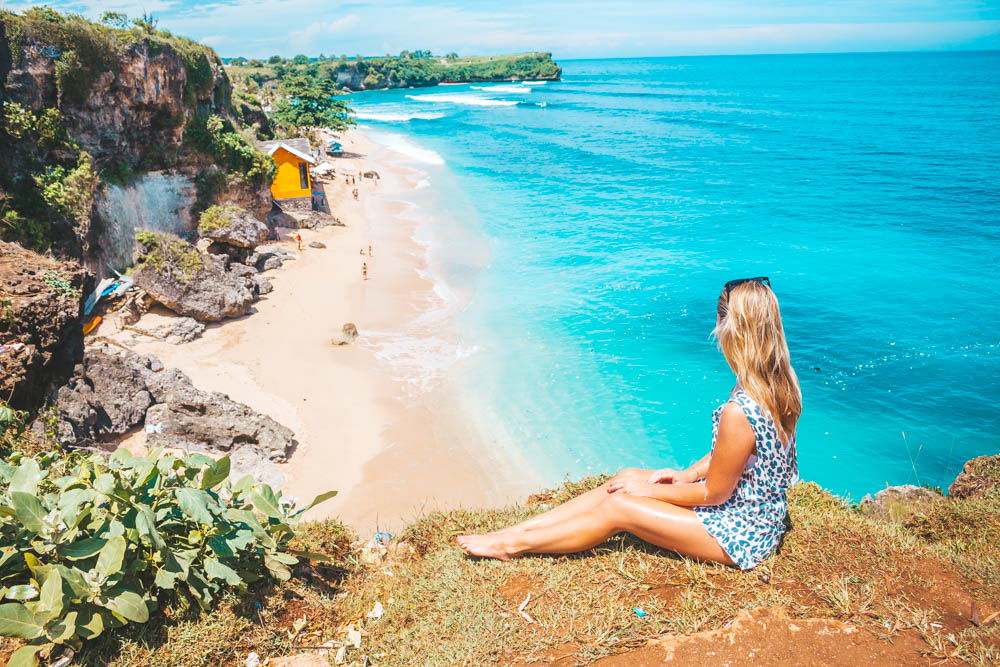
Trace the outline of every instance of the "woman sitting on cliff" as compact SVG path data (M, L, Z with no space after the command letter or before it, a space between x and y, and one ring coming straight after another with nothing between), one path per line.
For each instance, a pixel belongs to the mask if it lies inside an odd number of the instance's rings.
M713 444L709 454L684 471L626 469L609 481L553 509L514 526L488 534L458 536L459 545L472 555L505 559L527 553L573 553L591 548L620 532L629 532L648 542L694 558L752 569L774 551L785 529L787 488L797 480L795 429L801 410L801 396L797 378L790 364L778 303L766 277L729 281L719 298L715 333L724 356L738 379L727 401L713 412Z

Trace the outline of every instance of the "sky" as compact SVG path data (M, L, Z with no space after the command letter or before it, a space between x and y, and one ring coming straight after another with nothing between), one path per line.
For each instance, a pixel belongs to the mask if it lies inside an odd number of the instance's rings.
M148 11L159 20L159 27L213 46L222 57L254 57L306 55L378 55L425 48L438 55L453 51L465 55L551 50L557 59L646 56L918 50L1000 49L1000 0L837 0L806 2L799 0L640 0L636 1L488 0L470 2L395 0L243 0L122 0L118 1L52 0L46 4L58 10L97 18L106 10L120 11L134 17ZM0 8L18 12L34 4L21 0L0 0Z

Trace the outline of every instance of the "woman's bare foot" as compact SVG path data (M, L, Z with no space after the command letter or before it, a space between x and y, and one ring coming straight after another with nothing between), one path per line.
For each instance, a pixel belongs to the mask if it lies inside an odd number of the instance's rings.
M491 533L486 535L461 535L457 537L458 544L471 555L498 559L506 562L513 554L510 550L504 535Z

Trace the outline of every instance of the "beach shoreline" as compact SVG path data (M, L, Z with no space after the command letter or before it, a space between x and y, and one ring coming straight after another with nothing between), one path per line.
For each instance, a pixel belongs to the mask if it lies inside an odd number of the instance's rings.
M397 530L427 511L493 506L521 500L541 483L514 454L490 447L491 438L462 408L462 388L449 371L459 359L460 344L456 319L461 309L444 303L429 265L430 247L414 238L421 225L434 225L435 212L417 206L410 196L418 187L428 187L428 177L410 157L375 142L362 130L350 130L339 139L348 158L334 159L338 177L322 181L331 212L345 225L313 230L281 229L281 245L300 255L267 275L275 289L259 301L250 315L210 326L200 338L181 346L142 338L128 343L136 352L158 356L166 367L180 368L200 389L221 392L293 429L297 445L287 462L278 466L285 479L282 490L303 504L319 493L337 489L338 496L307 513L306 519L336 518L364 535L379 530ZM334 346L330 341L348 321L356 325L361 336L352 345ZM444 358L434 370L407 362L408 358ZM343 175L375 170L381 177L353 182ZM303 250L297 252L296 233L301 234ZM312 241L322 242L326 248L310 248ZM362 277L362 264L367 264L367 280Z

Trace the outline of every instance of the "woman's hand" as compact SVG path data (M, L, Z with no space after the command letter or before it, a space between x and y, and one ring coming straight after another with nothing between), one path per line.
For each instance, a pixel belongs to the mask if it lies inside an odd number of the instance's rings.
M657 470L648 478L648 483L653 484L663 484L684 483L694 481L686 471L679 471L668 468Z
M617 478L609 481L607 490L609 494L614 493L623 493L635 496L654 497L658 485L633 478Z

